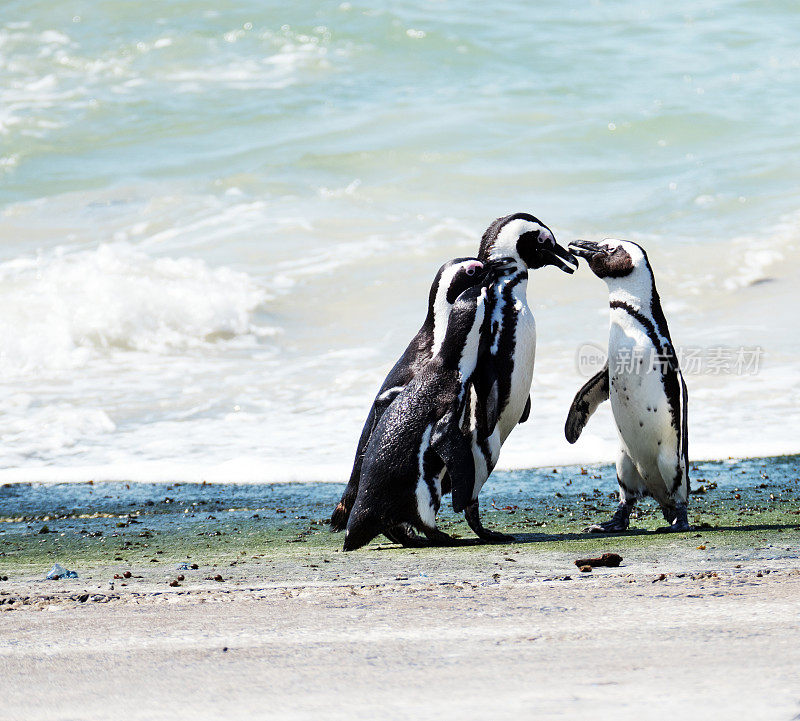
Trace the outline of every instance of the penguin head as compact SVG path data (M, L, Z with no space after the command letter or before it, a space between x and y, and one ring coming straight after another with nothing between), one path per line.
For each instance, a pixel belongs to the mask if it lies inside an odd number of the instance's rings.
M650 275L649 265L646 253L639 245L631 241L608 238L598 242L583 240L577 240L570 243L569 248L577 256L585 258L590 268L600 279L611 279L632 278L638 275L643 271Z
M570 274L577 268L577 259L557 243L551 230L535 217L527 213L517 213L494 220L482 237L478 256L482 260L491 263L508 263L513 260L516 264L531 269L536 269L548 265L553 265Z
M459 296L467 289L473 286L481 284L486 277L489 269L488 265L475 258L457 258L442 265L436 275L429 294L429 314L432 320L436 319L445 325L451 309Z

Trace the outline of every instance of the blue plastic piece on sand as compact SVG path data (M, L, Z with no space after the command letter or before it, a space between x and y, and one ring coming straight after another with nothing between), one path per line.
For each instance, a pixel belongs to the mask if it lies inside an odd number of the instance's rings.
M56 580L68 578L78 578L77 572L66 569L56 562L53 567L47 575L45 580Z

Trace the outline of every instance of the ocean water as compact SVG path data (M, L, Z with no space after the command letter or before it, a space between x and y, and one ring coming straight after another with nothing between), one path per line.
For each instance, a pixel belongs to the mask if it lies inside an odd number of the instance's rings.
M573 238L623 237L639 241L650 254L675 344L682 350L690 398L690 453L708 459L797 452L799 423L800 169L800 15L789 1L552 4L452 2L236 2L230 9L211 2L168 0L153 6L97 0L67 3L10 0L0 19L0 480L151 480L224 481L341 480L347 476L358 433L376 388L424 317L427 290L438 265L454 256L475 254L482 230L497 216L524 210L541 217L564 245ZM606 286L583 267L572 277L548 267L532 275L528 293L540 332L530 421L514 431L501 454L501 469L613 460L617 443L608 408L600 410L574 447L563 440L563 423L572 397L585 379L587 348L603 347L607 333Z

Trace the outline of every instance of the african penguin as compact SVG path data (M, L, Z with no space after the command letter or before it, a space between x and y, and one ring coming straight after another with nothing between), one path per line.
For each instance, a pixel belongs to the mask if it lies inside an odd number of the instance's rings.
M479 355L481 332L486 310L486 287L472 286L460 295L451 309L445 335L435 354L395 398L384 412L372 431L364 450L357 495L348 520L343 549L347 552L363 546L379 534L390 534L402 524L408 524L423 532L432 544L449 544L453 540L436 528L436 514L441 504L443 464L452 482L453 493L463 495L474 483L474 462L469 437L461 431L467 393Z
M364 451L374 428L387 408L396 397L440 349L445 335L450 311L459 295L469 287L481 283L487 273L484 264L474 258L457 258L446 263L440 267L430 288L427 315L422 326L387 376L375 398L359 438L352 470L348 483L339 503L333 512L330 522L332 530L340 531L346 528L351 509L357 495ZM416 545L416 540L404 527L389 532L392 540L409 545Z
M639 498L650 495L658 502L670 526L661 530L690 531L687 516L689 481L687 407L688 397L647 255L639 245L630 241L607 239L599 243L581 240L569 244L572 252L586 259L591 270L608 284L610 303L610 329L607 365L578 391L569 412L565 428L567 440L574 444L591 415L600 403L610 398L621 446L617 464L620 504L611 520L588 527L588 532L620 532L628 529L630 512Z
M484 540L498 542L514 540L509 536L484 528L480 521L478 494L497 462L501 446L516 425L527 420L531 409L530 392L534 367L536 340L535 320L527 302L528 270L553 265L568 273L573 273L578 261L555 241L552 231L534 216L527 213L517 213L494 220L482 237L478 258L490 266L493 280L489 288L489 315L485 332L489 349L482 357L468 402L467 417L472 443L475 466L475 482L468 497L462 501L454 491L453 504L456 511L464 510L466 519L475 533Z

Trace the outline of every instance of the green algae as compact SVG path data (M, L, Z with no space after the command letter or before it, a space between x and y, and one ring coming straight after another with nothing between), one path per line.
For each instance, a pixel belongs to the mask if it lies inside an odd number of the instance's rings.
M327 518L341 491L339 484L299 484L267 486L102 483L1 487L0 497L0 575L44 575L53 562L81 570L102 567L172 569L181 561L208 567L233 566L248 560L289 562L304 563L340 552L342 535L329 532ZM482 516L485 526L515 535L514 549L524 553L560 551L588 556L612 548L621 553L678 546L689 548L706 545L742 550L774 546L797 549L800 544L800 477L798 456L750 461L697 464L689 517L695 529L685 534L655 533L665 523L656 504L642 501L626 534L603 536L580 533L590 523L609 518L617 504L609 466L510 472L482 495ZM463 520L444 507L440 515L440 527L460 543L450 551L478 561L498 548L479 543ZM409 554L413 551L394 546L381 537L360 553ZM444 553L440 548L413 550L422 559Z

